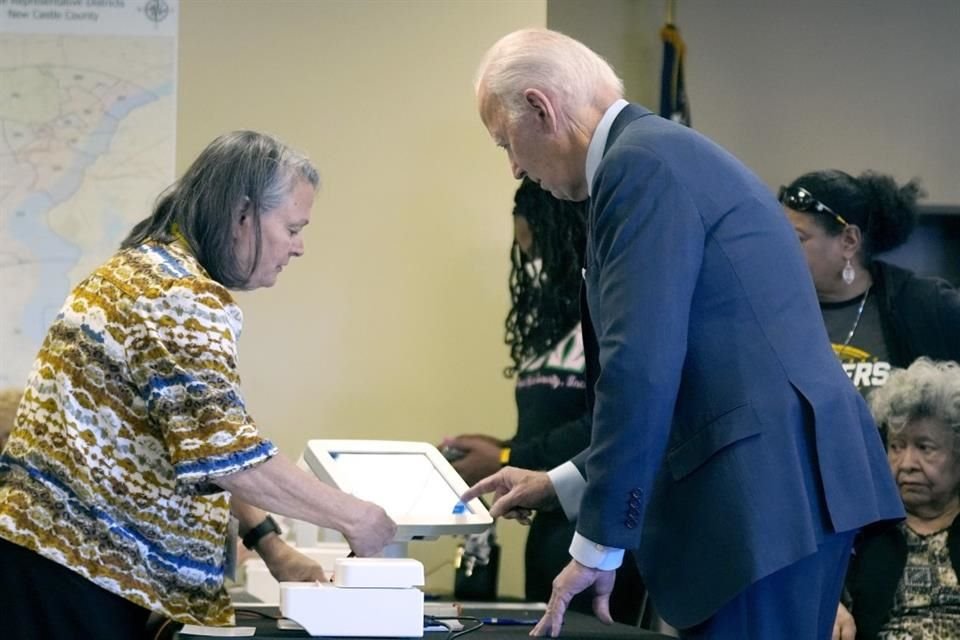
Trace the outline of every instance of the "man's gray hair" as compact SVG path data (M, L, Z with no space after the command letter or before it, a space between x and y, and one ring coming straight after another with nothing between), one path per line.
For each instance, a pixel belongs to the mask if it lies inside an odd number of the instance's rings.
M516 121L525 110L525 102L522 92L529 88L535 88L559 99L561 107L570 110L588 106L604 109L610 105L601 103L608 95L623 96L623 83L609 64L600 56L577 40L558 32L540 28L530 28L513 32L502 38L490 48L482 60L475 78L475 89L478 94L482 91L486 99L493 97L498 99L510 121Z
M960 436L960 365L953 361L933 361L922 356L907 368L893 371L885 385L872 391L868 399L876 422L893 434L899 433L910 422L918 419L929 418L940 420L956 436ZM960 438L954 444L960 446Z

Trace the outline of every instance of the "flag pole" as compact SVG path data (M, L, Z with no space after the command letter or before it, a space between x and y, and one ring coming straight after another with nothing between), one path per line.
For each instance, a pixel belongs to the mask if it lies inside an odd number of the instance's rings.
M660 36L663 43L663 64L661 72L660 116L688 126L691 125L689 105L686 93L684 74L686 48L678 28L674 22L676 15L676 0L666 0L665 6L666 12L666 22L660 31Z

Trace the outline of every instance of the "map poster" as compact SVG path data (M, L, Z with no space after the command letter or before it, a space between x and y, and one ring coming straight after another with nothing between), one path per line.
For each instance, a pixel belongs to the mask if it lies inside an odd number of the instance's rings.
M46 330L74 285L114 252L133 225L150 213L153 200L174 179L178 0L0 0L0 387L23 387Z

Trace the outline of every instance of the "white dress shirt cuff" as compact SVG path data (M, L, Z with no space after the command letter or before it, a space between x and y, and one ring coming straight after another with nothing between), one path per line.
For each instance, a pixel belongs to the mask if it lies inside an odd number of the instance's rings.
M623 563L624 550L606 546L595 543L578 533L575 533L569 549L571 556L581 564L588 567L608 571L617 569Z
M562 508L568 520L572 521L577 518L581 499L584 493L586 482L573 462L568 461L547 472L550 480L554 488Z

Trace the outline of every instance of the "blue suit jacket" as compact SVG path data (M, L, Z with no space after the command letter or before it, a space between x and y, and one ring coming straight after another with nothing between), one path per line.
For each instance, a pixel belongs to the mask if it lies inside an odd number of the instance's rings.
M904 515L878 433L865 404L833 354L799 243L777 202L761 182L734 157L698 133L631 104L615 120L592 189L586 258L584 327L593 422L590 448L574 460L587 480L578 518L578 531L594 542L637 551L638 563L657 610L671 624L683 628L702 622L744 587L812 553L824 536Z

